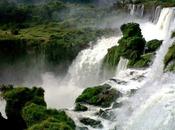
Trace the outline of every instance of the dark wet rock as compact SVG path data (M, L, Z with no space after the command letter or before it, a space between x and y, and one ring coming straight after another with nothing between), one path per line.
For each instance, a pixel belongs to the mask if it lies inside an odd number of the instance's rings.
M86 127L77 127L76 130L90 130Z
M117 79L112 78L109 80L113 81L118 84L124 85L128 84L126 83L128 82Z
M92 119L90 118L81 118L80 121L82 123L85 125L88 125L94 128L102 128L103 126L101 123L101 121Z
M87 111L89 109L87 107L79 103L77 103L75 107L75 111Z
M136 93L137 89L131 89L130 91L130 95L134 95Z
M131 79L132 80L139 81L139 82L143 80L145 77L144 75L140 75Z
M100 109L99 112L96 113L96 115L102 118L107 120L111 120L111 122L114 118L114 113L109 109L104 110Z
M118 108L122 106L122 103L114 102L113 106L111 107L114 108Z

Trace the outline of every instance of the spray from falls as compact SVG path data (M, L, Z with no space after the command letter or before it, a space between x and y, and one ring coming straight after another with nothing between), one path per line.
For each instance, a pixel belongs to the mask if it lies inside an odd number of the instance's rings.
M109 38L104 38L100 40L98 40L96 45L89 48L85 50L81 51L70 67L67 75L65 79L66 80L70 79L71 84L74 84L78 86L83 87L90 86L101 82L101 75L100 75L102 68L103 59L107 53L107 50L112 47L116 45L117 45L117 41L118 41L120 37L111 37Z
M120 60L117 66L116 73L117 76L121 71L123 71L127 69L127 66L129 62L129 60L122 57L120 57Z
M43 82L41 86L45 89L45 99L49 107L58 108L68 108L73 107L76 97L82 92L84 88L88 87L93 86L96 84L101 84L99 83L103 82L109 78L109 77L106 79L102 79L100 73L102 69L102 65L104 56L107 54L108 48L110 48L113 46L117 45L117 41L118 41L120 37L112 37L108 38L103 38L98 40L95 46L90 46L90 47L86 49L81 51L73 62L70 66L68 72L68 73L64 78L56 77L51 73L46 73L42 76Z

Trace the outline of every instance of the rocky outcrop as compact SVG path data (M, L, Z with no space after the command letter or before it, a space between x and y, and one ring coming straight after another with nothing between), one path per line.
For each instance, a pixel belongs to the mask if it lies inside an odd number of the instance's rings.
M94 128L102 128L103 126L101 123L101 121L92 119L90 118L81 118L80 121L82 123L85 125L88 125Z
M119 62L121 56L129 60L128 67L131 68L140 68L147 67L152 63L152 59L154 58L156 50L161 46L162 43L163 42L156 39L146 42L141 33L141 28L140 30L139 24L133 23L129 23L121 26L121 29L123 36L118 42L120 44L117 46L115 46L109 49L107 54L105 57L104 62L104 66L107 66L107 68L114 69L115 69Z
M175 72L175 44L173 44L169 49L166 55L165 54L164 63L164 67L165 71L170 71Z
M85 89L80 96L78 96L77 100L76 98L76 103L83 103L97 106L104 107L109 107L112 103L113 102L122 95L121 94L119 91L118 91L114 89L110 86L106 84L103 85L97 86Z
M14 87L11 85L2 85L0 88L2 98L5 99L7 104L6 107L7 123L6 127L2 127L4 128L8 130L8 129L19 130L27 129L28 130L39 130L43 129L54 130L75 130L75 125L72 119L68 117L64 111L53 110L51 109L47 109L46 104L44 100L44 91L42 88L38 88L34 87L30 89L31 88L19 87ZM5 121L2 117L1 115L0 117L0 121Z
M87 111L88 109L86 106L80 103L76 103L75 110L76 111Z

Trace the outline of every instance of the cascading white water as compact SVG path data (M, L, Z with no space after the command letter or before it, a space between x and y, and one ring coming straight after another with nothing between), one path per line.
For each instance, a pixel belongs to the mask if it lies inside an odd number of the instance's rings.
M128 8L130 12L130 15L133 16L143 17L144 11L144 5L142 4L137 4L139 5L135 4L130 4L129 3Z
M174 130L175 128L174 122L175 118L175 114L174 107L173 103L175 102L175 98L174 94L175 90L175 86L174 85L175 83L173 79L175 75L167 73L163 74L163 61L164 57L167 52L169 47L171 46L174 41L170 36L171 36L171 30L174 29L174 21L175 15L174 8L164 8L162 11L157 24L156 26L160 28L160 32L161 30L163 32L165 36L165 40L160 48L157 53L154 62L147 75L147 78L142 81L144 83L138 91L137 89L137 93L130 97L125 101L123 102L123 106L115 111L116 117L116 128L122 130Z
M0 107L0 111L1 113L4 118L7 118L5 112L5 108L6 104L5 100L1 99L0 100L0 105L1 103Z
M152 20L152 22L156 24L158 22L161 11L162 7L161 6L157 6L154 13Z
M88 87L93 86L96 84L99 84L108 79L104 79L100 78L100 74L102 62L104 57L107 53L108 48L110 48L113 46L117 45L117 41L118 41L120 37L111 37L109 38L102 38L97 41L97 44L86 49L81 51L73 62L70 66L68 72L68 73L65 77L65 78L56 77L51 73L46 73L42 76L43 78L43 82L41 86L45 89L45 99L49 107L56 108L68 108L73 107L74 102L77 96L82 92L84 88Z
M122 57L120 57L120 60L117 66L116 73L117 76L121 71L123 71L127 69L127 67L129 60Z
M174 130L175 126L170 123L174 121L173 111L174 107L171 103L174 103L174 88L172 87L174 83L166 84L172 80L168 75L162 75L163 70L162 66L163 62L163 58L167 52L168 48L172 43L168 36L164 42L160 49L157 53L153 66L149 69L149 73L146 75L144 74L148 71L138 72L142 74L135 77L133 73L138 73L135 70L131 70L128 75L123 76L123 78L120 74L116 77L122 77L121 79L124 79L130 77L129 81L132 81L126 85L117 85L113 81L110 85L116 88L120 88L126 95L122 100L123 106L115 110L116 121L103 125L105 126L103 130L113 129L115 125L117 129L122 130L160 130L166 130L165 128L169 128L168 130ZM101 69L102 61L107 52L107 49L117 44L118 37L113 37L105 39L105 38L98 41L96 45L82 51L79 54L70 67L67 75L63 81L56 77L47 73L43 77L44 82L42 86L46 89L46 93L45 97L49 107L61 108L56 105L61 104L62 108L69 107L73 106L76 97L82 92L83 88L93 85L98 84L102 82L100 73ZM174 16L174 8L164 8L161 12L157 25L149 24L141 31L146 39L146 40L150 40L154 38L164 39L167 33L170 29ZM117 68L119 70L125 70L128 62L126 59L121 58L121 59ZM140 88L137 93L128 98L127 91L134 88ZM152 119L156 119L156 115L161 119L155 123L150 122ZM146 76L147 78L141 81L134 81L142 77ZM150 80L149 76L150 77L154 78L155 81ZM154 77L161 77L161 80L156 80L158 79ZM165 123L163 120L165 116L167 117ZM161 114L156 113L157 108ZM136 6L131 8L135 11ZM138 7L143 11L143 7ZM162 121L165 125L161 126ZM173 74L171 77L175 77ZM126 87L123 90L122 87ZM131 73L133 75L129 76ZM157 17L158 13L155 16ZM104 123L104 120L101 121ZM168 103L165 102L168 101Z
M113 46L117 45L117 41L118 41L120 37L112 37L108 38L105 38L98 40L96 45L89 48L80 52L72 64L69 68L68 73L65 79L67 81L68 79L71 83L81 87L84 87L94 85L102 81L100 73L101 73L102 65L104 56L107 54L107 50Z
M175 28L174 26L175 22L175 8L163 8L159 20L156 26L162 30L164 34L165 37L163 43L161 47L157 53L156 57L153 63L152 68L150 72L149 78L153 80L156 78L160 78L161 75L162 77L163 72L164 62L164 58L166 54L168 51L169 47L173 44L174 40L175 39L171 39L171 36L172 32Z

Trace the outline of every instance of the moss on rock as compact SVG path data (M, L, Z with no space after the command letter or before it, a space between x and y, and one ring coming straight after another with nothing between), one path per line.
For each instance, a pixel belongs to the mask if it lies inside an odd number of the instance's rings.
M34 130L42 130L40 129L49 130L75 130L75 125L72 119L68 117L64 111L60 111L51 109L47 109L46 104L44 100L44 91L42 88L38 88L34 87L30 89L31 88L19 87L15 87L15 88L11 85L7 86L3 85L0 87L1 95L6 101L7 102L6 107L6 114L8 119L7 120L10 127L10 129L19 130L27 129Z
M165 71L170 71L175 72L175 44L173 44L169 49L166 55L165 54L164 63L164 67Z
M123 57L130 60L135 61L139 59L140 57L144 52L145 44L146 42L141 33L141 28L140 30L139 24L135 23L130 23L126 24L123 24L121 27L121 29L123 36L118 42L120 44L117 46L115 46L109 49L108 48L108 52L104 59L104 65L107 66L109 67L107 68L116 68L117 65L120 59L120 57Z
M148 41L146 45L145 53L149 53L154 52L162 45L162 41L161 40L153 39L155 40Z
M80 103L76 103L75 110L76 111L87 111L88 109L88 108Z
M101 123L101 121L92 119L90 118L82 118L81 117L80 122L86 125L88 125L94 128L102 128L103 126Z
M169 49L166 55L165 56L164 60L165 68L174 58L175 60L175 44L173 44Z
M37 129L58 130L60 127L60 130L63 129L63 130L67 128L67 130L71 130L75 129L75 125L73 121L68 117L64 111L58 111L56 110L48 109L44 106L39 105L31 103L31 104L24 107L22 111L22 115L24 119L27 124L28 128L33 130Z
M109 107L113 101L115 101L121 94L120 92L110 87L109 85L105 84L104 85L98 86L93 87L85 89L80 96L78 96L77 100L76 98L76 103L84 103L97 106L104 107Z
M148 67L152 61L153 57L154 57L154 53L148 53L143 55L137 60L129 60L128 67L131 68L141 68Z

